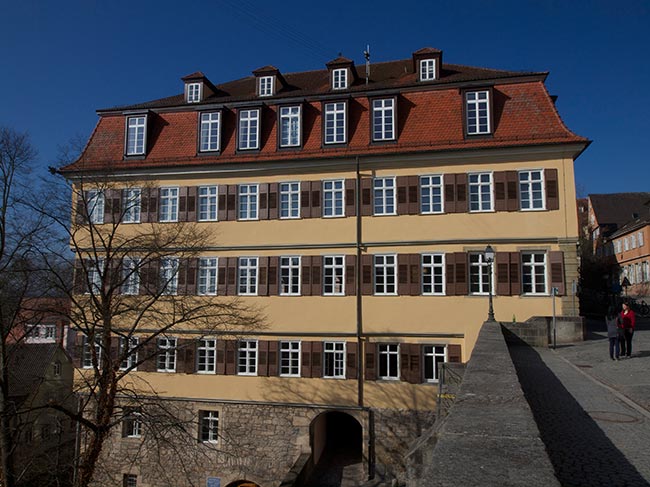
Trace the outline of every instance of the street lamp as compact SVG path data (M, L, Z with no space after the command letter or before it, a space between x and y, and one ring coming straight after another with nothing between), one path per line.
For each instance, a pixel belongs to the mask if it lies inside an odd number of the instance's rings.
M484 259L488 266L488 273L489 295L489 300L488 321L495 321L493 306L492 291L492 265L494 261L495 253L491 245L488 245L484 252Z

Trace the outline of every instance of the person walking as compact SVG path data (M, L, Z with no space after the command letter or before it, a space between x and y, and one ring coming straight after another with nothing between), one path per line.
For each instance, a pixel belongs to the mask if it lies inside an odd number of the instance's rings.
M607 333L609 341L609 355L611 360L619 360L620 346L620 341L623 331L623 329L619 327L620 320L615 308L612 304L608 309L605 318L607 329Z
M631 358L632 348L632 342L635 326L635 313L631 310L628 302L624 301L622 305L622 310L619 315L619 316L624 333L624 337L621 341L621 357L625 356L627 358Z

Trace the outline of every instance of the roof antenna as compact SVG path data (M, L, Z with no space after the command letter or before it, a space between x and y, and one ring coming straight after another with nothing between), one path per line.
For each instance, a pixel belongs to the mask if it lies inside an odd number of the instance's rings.
M369 82L370 72L370 49L369 45L367 45L367 49L363 52L366 62L366 84L367 86Z

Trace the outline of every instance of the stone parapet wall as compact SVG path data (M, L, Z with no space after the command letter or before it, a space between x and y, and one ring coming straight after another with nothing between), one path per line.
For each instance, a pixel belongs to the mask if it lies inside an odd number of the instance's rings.
M532 317L525 322L506 322L502 323L503 327L507 330L505 333L506 339L509 339L509 332L532 347L546 347L553 344L553 321L552 317ZM584 340L585 332L584 318L577 316L557 316L555 328L555 344L564 344L576 342Z

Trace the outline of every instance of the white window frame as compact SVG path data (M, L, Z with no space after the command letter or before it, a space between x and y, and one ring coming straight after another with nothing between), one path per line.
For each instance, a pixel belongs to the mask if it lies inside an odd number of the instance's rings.
M220 136L221 114L220 110L213 112L204 112L200 114L200 131L199 152L216 152L220 151Z
M25 341L31 343L47 343L56 341L56 324L44 324L25 325Z
M445 254L441 253L425 253L421 255L421 289L422 295L441 296L446 294L446 275ZM426 286L430 286L430 291L425 290ZM442 282L435 282L439 279ZM430 272L426 272L427 268ZM429 279L426 278L428 274ZM428 279L430 282L426 282Z
M423 373L424 381L428 383L435 383L439 382L438 372L439 373L437 365L440 361L444 363L448 361L448 348L446 345L436 344L422 344L423 368ZM432 361L431 365L433 374L433 377L427 377L427 369L426 365L427 361ZM428 350L429 346L432 350ZM442 348L442 353L439 349Z
M258 376L258 351L259 349L257 340L239 340L238 343L237 366L237 375L250 376Z
M400 380L400 348L398 343L378 343L377 346L378 364L377 375L380 380ZM381 374L383 364L386 370L386 374ZM390 365L394 365L394 371L393 369ZM394 360L394 364L390 363Z
M469 294L474 295L489 295L489 284L492 283L492 293L494 296L494 288L495 284L494 275L494 262L491 264L492 276L490 277L488 273L490 266L485 260L485 256L483 252L473 252L469 254L469 271L468 276ZM476 276L478 280L477 284L478 288L478 291L473 291L472 288L473 283L471 277Z
M177 337L157 337L157 343L156 366L158 372L172 373L176 372L177 360Z
M294 106L286 106L280 107L280 147L299 147L301 144L301 114L302 110L300 105L296 105Z
M216 372L217 338L211 337L205 337L198 340L196 355L196 370L197 374L215 374Z
M239 118L238 125L238 150L255 150L259 149L260 131L260 111L259 107L254 109L246 109L240 110L238 114Z
M395 108L396 100L395 98L372 99L372 133L373 141L391 141L395 140L396 129L395 124L396 117L395 116L396 112Z
M103 190L97 189L91 189L86 192L88 221L93 224L104 224L105 199L105 195Z
M259 184L240 184L238 187L238 197L237 212L238 220L259 220Z
M623 243L624 251L628 251L630 250L629 245L629 239L626 237L623 238Z
M644 245L644 234L642 230L638 232L638 243L639 247L643 247Z
M197 192L198 202L197 221L218 221L218 185L210 185L208 186L199 186Z
M122 264L122 280L121 293L125 295L138 295L140 288L140 269L141 259L134 257L124 257Z
M373 257L373 294L385 296L397 295L398 291L398 279L397 272L398 268L397 263L397 254L375 254ZM383 287L383 291L378 291L380 286ZM392 291L389 291L390 287L392 287Z
M137 116L130 116L126 118L125 150L126 156L133 156L144 155L146 152L147 136L146 132L147 122L147 115L139 115Z
M519 171L518 176L520 207L521 211L538 211L545 210L545 194L544 171L540 169L528 170Z
M473 213L488 212L494 212L494 195L493 174L489 172L468 173L469 201L469 211ZM489 199L486 199L484 190L487 186L489 193ZM489 208L485 208L486 203L489 203ZM476 203L477 207L473 208L474 203ZM487 176L488 181L484 181ZM476 177L476 181L471 180ZM474 197L476 201L472 201Z
M336 341L325 341L323 344L323 378L341 379L345 379L346 375L346 342ZM332 371L328 371L328 360L331 360Z
M377 216L396 215L397 213L396 198L396 177L375 177L373 180L373 215Z
M636 248L637 247L636 236L634 233L632 233L629 238L630 238L630 248L631 250Z
M211 295L217 295L218 283L218 257L201 257L198 261L198 277L197 294L202 296Z
M337 144L345 144L347 141L347 102L333 102L324 104L324 129L324 144L328 145Z
M301 357L302 351L301 346L301 342L297 340L284 340L280 342L280 359L279 364L281 377L301 377Z
M279 204L279 215L280 219L295 219L300 218L300 192L301 186L300 182L281 182L279 186L280 199Z
M491 133L491 107L489 90L477 90L465 92L466 131L467 135L485 135Z
M336 68L338 69L333 69L332 74L332 89L339 90L348 88L348 68Z
M420 62L420 81L429 81L437 79L436 66L436 59L421 59Z
M548 274L548 264L547 253L543 251L527 251L521 253L521 266L522 264L521 278L522 294L529 295L548 295L549 291ZM530 276L530 284L526 284L526 277ZM544 287L541 291L537 289L540 284ZM539 257L543 257L540 263ZM537 271L541 267L541 273ZM543 282L538 282L541 278ZM530 289L526 290L527 285Z
M179 187L175 187L161 187L159 190L159 222L178 222L179 196Z
M125 345L128 339L129 343L128 354L126 360L122 360L120 364L119 370L124 371L129 369L133 370L137 370L138 356L138 352L137 348L139 344L139 337L133 336L129 338L120 336L118 339L118 355L121 355L123 353Z
M161 294L166 295L176 295L178 291L178 281L179 259L175 257L167 257L160 260L160 274Z
M258 78L258 92L260 97L272 96L274 94L275 78L274 76L262 76Z
M285 296L299 296L301 293L301 256L281 256L279 260L280 274L280 295Z
M346 204L345 195L345 179L330 179L322 181L322 191L323 195L322 210L322 216L325 218L330 218L345 217L345 208Z
M187 83L187 97L186 99L187 103L197 103L201 101L202 97L202 83L196 82L194 83Z
M140 223L141 215L141 188L125 188L122 192L122 223Z
M202 410L199 412L200 420L200 439L201 443L218 444L219 416L219 411L211 410Z
M323 257L323 296L340 296L345 295L346 264L344 255L328 255ZM340 278L340 282L337 284L335 279ZM327 290L328 286L332 287L330 291ZM328 281L332 281L329 284Z
M102 280L104 269L104 258L99 258L95 260L91 259L86 259L87 271L88 276L87 281L90 288L86 290L85 294L97 294L101 293L102 287Z
M239 257L238 262L238 279L237 283L238 295L248 295L253 296L258 294L258 269L259 261L258 257Z
M93 369L92 354L89 342L88 336L84 334L82 337L82 351L81 364L83 369ZM97 367L101 368L102 357L101 350L101 336L95 336L94 345L97 358Z
M133 409L123 418L126 423L125 432L125 438L141 438L142 436L143 423L141 418L143 413L137 409Z
M439 174L433 174L431 175L423 175L419 177L420 189L420 214L439 214L444 213L444 183L443 176ZM437 203L434 199L440 200ZM428 199L428 203L424 202Z

